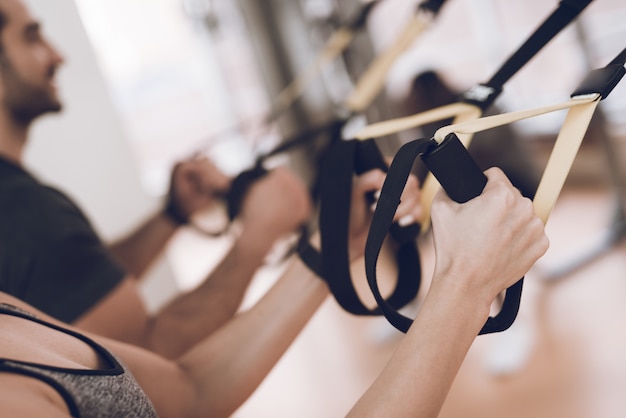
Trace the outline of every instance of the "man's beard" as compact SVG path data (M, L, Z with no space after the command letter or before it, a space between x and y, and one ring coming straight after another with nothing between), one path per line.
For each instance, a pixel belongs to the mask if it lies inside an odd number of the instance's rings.
M45 89L33 86L24 81L9 62L5 59L1 59L2 63L0 73L5 89L4 105L8 110L17 124L28 125L39 116L51 112L59 112L62 108L60 101Z

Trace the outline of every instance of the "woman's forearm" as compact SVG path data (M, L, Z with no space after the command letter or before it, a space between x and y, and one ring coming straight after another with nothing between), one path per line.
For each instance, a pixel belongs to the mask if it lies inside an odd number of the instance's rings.
M463 292L445 288L435 280L419 314L383 371L349 413L348 417L410 416L416 418L433 418L437 417L449 390L468 350L488 316L489 304L476 304L476 298L472 298Z
M197 390L197 410L200 416L229 416L250 396L271 370L329 294L326 284L310 272L299 259L294 259L292 264L281 278L253 308L239 315L200 344L181 357L178 364L189 374Z
M137 278L142 278L145 273L154 262L162 253L167 243L177 230L178 226L168 218L160 213L153 215L129 234L109 246L109 249L115 258L129 274Z

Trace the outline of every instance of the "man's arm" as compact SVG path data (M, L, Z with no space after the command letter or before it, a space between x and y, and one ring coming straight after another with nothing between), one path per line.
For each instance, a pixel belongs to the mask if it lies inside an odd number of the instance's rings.
M533 213L531 203L512 187L500 170L488 172L489 182L482 196L461 206L440 193L433 204L433 227L437 256L434 280L418 317L379 377L350 412L350 416L391 416L436 417L468 349L488 316L490 304L499 293L520 278L548 248L542 222ZM157 407L161 416L229 416L247 399L282 355L329 293L325 284L306 270L299 260L295 260L286 273L255 306L237 317L172 363L162 365L157 369L142 355L123 349L119 351ZM165 386L163 380L171 381L172 386ZM428 375L428 380L415 377Z
M153 368L144 363L146 359L140 354L127 353L126 363L134 367L133 372L151 398L157 400L159 414L163 416L229 416L250 396L278 361L329 294L325 281L314 275L298 258L293 257L289 267L273 287L248 311L243 312L177 359L175 368L169 371L183 389L174 391L162 385L163 378L156 378ZM380 171L374 170L356 178L353 189L350 230L350 253L356 260L364 254L364 240L372 214L365 196L368 192L381 189L385 175ZM417 219L420 213L418 184L413 176L403 194L403 203L398 207L395 220L409 216Z
M141 302L135 281L128 278L108 297L74 324L86 330L143 346L168 357L175 357L221 326L235 315L241 303L251 279L262 264L267 254L277 240L295 231L308 219L311 209L310 199L305 184L286 168L277 168L253 185L243 202L240 218L242 232L226 256L197 288L175 298L155 315L149 317Z
M291 264L284 274L254 307L236 317L173 362L139 347L100 337L93 337L112 350L123 359L155 405L160 417L199 416L228 416L243 403L265 377L328 295L328 290L324 281L317 277L298 259L294 257ZM360 191L355 197L352 207L352 217L364 220L364 224L351 223L350 253L358 257L363 251L362 240L358 239L367 228L371 214L363 194L382 186L380 173L358 177L355 182L355 189ZM0 301L11 303L35 313L44 319L57 322L13 298L0 294ZM399 208L397 218L415 213L415 208L404 204ZM45 407L41 413L51 411ZM416 201L407 197L406 201ZM416 188L412 193L418 193Z
M148 219L130 234L109 246L109 249L116 261L129 273L131 277L138 280L142 278L149 268L163 252L167 244L178 229L179 225L162 213L156 213Z
M180 225L194 213L213 205L218 197L224 195L230 184L230 179L222 173L208 159L195 159L179 163L174 167L171 177L166 209L152 216L131 233L109 246L110 251L116 259L132 277L140 279L152 264L162 253L167 243L174 234Z
M433 203L433 231L437 256L433 283L418 317L380 376L350 412L351 416L393 416L436 417L467 351L489 312L489 307L496 295L520 278L546 250L548 246L542 223L532 212L532 204L515 191L501 171L488 172L489 181L482 195L463 205L458 205L440 193ZM295 261L290 269L257 304L199 343L174 362L140 348L110 340L94 337L122 357L154 404L160 417L180 417L227 416L233 413L258 385L328 294L324 283L311 275L299 261ZM0 300L31 310L14 299L0 294Z

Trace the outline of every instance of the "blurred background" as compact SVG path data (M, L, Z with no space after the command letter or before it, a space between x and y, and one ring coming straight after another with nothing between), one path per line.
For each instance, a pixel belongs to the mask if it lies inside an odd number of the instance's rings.
M66 109L59 115L48 116L37 124L25 161L35 173L69 193L84 208L102 237L113 240L162 205L172 166L177 160L199 153L209 156L225 171L234 175L251 165L255 156L294 134L338 116L337 109L369 62L392 44L420 2L405 0L384 0L378 4L350 47L325 70L278 122L268 126L263 120L280 90L309 65L330 36L362 3L354 0L28 0L32 10L42 18L44 30L68 60L58 80ZM553 246L528 275L520 317L509 331L476 339L441 415L445 417L623 417L626 409L626 305L626 262L622 240L626 149L626 82L622 82L601 104L547 228ZM261 387L234 417L342 417L382 368L401 335L380 318L351 318L329 299ZM361 124L417 113L411 94L413 80L423 72L434 70L452 91L463 92L479 82L486 82L505 60L558 4L557 0L448 0L432 25L391 67L382 93L363 114ZM622 0L596 0L509 82L495 105L501 111L512 111L565 101L590 68L603 67L626 46L626 3ZM216 264L230 243L229 237L209 238L188 229L177 234L163 262L153 268L143 287L147 304L155 309L176 292L192 288ZM512 133L530 149L533 162L541 171L565 115L557 113L514 124ZM255 302L282 268L273 264L260 271L252 284L246 304ZM402 143L422 134L416 130L385 139L384 149L390 156ZM311 171L305 154L295 152L286 162L306 174ZM427 236L421 244L426 273L431 266L431 246Z

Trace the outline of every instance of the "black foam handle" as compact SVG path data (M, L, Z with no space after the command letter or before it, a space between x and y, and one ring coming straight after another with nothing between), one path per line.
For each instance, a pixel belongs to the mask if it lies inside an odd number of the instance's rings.
M454 133L449 133L440 144L429 152L422 154L421 158L439 182L450 198L459 203L464 203L481 194L487 182L487 178L477 165L465 147ZM523 278L506 290L505 297L501 310L495 317L490 317L479 333L483 334L504 331L512 325L518 313L521 297Z
M487 182L487 178L477 165L465 147L453 132L445 137L443 141L430 152L422 155L421 158L432 173L439 182L450 198L459 203L464 203L481 194Z

